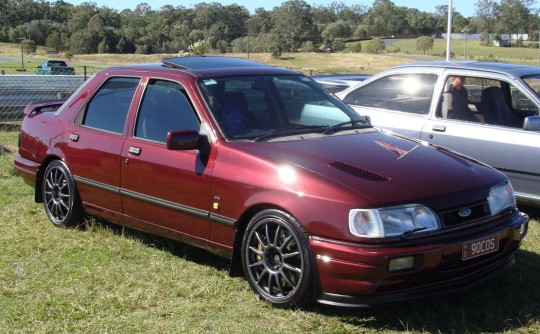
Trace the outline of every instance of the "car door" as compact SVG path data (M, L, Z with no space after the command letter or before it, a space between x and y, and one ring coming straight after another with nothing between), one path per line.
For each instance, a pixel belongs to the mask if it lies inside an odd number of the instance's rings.
M522 130L522 126L525 115L538 115L539 106L529 97L522 87L515 85L511 81L500 75L473 74L469 73L465 77L469 94L469 104L471 111L477 113L478 122L473 122L457 119L444 119L441 113L428 121L422 131L421 139L449 148L477 159L494 167L507 174L513 185L517 196L524 200L531 199L540 200L540 170L538 166L540 159L540 133ZM448 81L452 77L453 73L447 73Z
M139 224L144 224L146 228L157 228L179 232L189 236L208 239L210 230L208 216L211 203L209 198L210 190L210 172L205 160L197 150L168 150L165 143L168 132L172 130L200 130L200 123L184 88L177 82L150 78L141 101L133 133L127 140L122 152L121 182L124 214L136 219Z
M139 77L114 77L109 79L100 87L78 115L74 123L67 128L66 135L65 161L75 179L82 200L87 206L99 210L113 211L118 213L122 213L122 203L120 195L120 156L125 140L125 128L128 112L136 89L140 81Z
M396 72L380 77L346 94L342 99L363 116L369 116L371 123L375 126L408 136L419 138L425 123L428 119L431 108L433 92L438 78L437 73L422 73Z

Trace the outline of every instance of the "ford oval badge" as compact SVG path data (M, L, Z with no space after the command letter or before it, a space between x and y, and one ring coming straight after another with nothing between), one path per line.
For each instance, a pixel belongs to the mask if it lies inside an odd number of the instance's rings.
M465 209L461 209L459 212L459 216L464 218L469 216L472 212L471 209L467 208Z

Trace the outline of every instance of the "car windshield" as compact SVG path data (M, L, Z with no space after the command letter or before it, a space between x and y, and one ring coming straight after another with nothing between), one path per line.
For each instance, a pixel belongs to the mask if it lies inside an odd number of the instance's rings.
M214 117L224 135L229 139L267 140L309 133L318 133L323 135L324 130L333 127L342 129L354 129L371 126L348 106L329 94L319 85L310 79L302 75L251 75L204 78L199 80L199 86ZM340 131L331 131L332 134Z
M540 74L533 74L535 75L530 75L522 77L522 79L540 98Z

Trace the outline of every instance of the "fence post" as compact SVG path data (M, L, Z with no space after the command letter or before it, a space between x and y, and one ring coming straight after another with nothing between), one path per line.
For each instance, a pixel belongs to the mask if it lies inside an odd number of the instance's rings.
M84 74L83 81L86 81L87 77L87 66L82 67L84 68Z

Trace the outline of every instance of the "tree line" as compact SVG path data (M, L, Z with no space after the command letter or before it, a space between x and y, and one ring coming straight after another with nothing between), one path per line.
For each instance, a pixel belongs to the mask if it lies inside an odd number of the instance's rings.
M61 0L52 2L41 0L0 0L0 42L26 43L27 47L42 45L58 51L64 51L76 54L109 53L174 53L198 49L204 51L211 49L217 52L249 52L316 51L331 48L337 51L344 49L346 42L371 38L437 36L446 32L448 6L435 6L433 12L424 12L417 9L397 6L390 0L375 0L370 7L361 4L348 6L341 2L315 6L301 0L288 0L269 11L259 7L252 15L245 7L234 4L224 6L217 2L196 4L192 7L166 5L158 9L154 9L146 3L140 3L134 10L128 9L118 11L106 6L99 7L93 2L85 2L76 6ZM492 34L521 34L528 33L530 38L538 39L539 19L535 0L476 0L474 17L465 17L456 11L452 12L454 32L482 33L484 43L489 43Z

